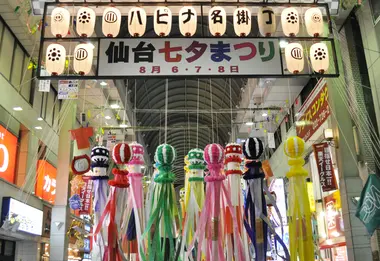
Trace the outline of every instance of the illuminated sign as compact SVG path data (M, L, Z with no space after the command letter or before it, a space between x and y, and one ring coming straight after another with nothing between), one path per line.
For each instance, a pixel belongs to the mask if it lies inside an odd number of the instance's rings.
M45 160L39 160L37 166L37 180L35 190L35 195L38 196L54 205L55 200L56 186L56 181L57 169Z
M42 235L43 211L36 208L30 206L12 198L8 197L4 197L2 205L2 221L4 221L2 228L9 227L9 230L14 230L14 227L16 227L17 231L20 231L36 235Z
M0 125L0 177L8 181L9 182L14 183L15 171L16 160L17 148L18 142L17 137L12 134L6 129Z

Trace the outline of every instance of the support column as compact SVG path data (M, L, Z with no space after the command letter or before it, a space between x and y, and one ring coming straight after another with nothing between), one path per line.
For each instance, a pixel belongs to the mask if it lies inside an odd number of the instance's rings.
M68 204L67 206L69 191L69 178L71 155L72 150L71 143L71 139L69 130L73 129L75 123L76 105L71 101L66 101L64 106L61 106L68 109L67 116L64 115L61 119L63 122L59 135L58 159L57 174L56 182L57 181L55 205L52 210L51 232L50 241L50 261L60 261L67 260L68 256L68 238L66 234L69 225L68 223L70 219L70 210ZM66 111L63 108L61 111ZM69 108L65 107L69 105Z

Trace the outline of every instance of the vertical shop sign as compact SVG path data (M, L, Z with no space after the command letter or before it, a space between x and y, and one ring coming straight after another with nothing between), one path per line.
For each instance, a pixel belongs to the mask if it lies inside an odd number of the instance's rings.
M80 192L80 196L82 203L82 205L80 211L79 210L80 215L89 215L91 211L92 196L92 192L93 180L90 179L90 177L83 177L83 181L86 183L81 187Z
M329 191L336 190L337 188L337 184L332 163L330 151L328 143L322 143L318 144L314 144L313 147L319 174L321 187L323 192L327 192Z
M35 194L43 199L51 203L52 204L54 204L55 200L56 188L56 181L57 169L45 160L39 160L37 166L37 181L35 189Z
M39 92L50 92L50 87L51 81L49 80L39 80ZM50 76L50 75L46 70L42 69L41 70L41 76Z
M338 232L338 225L337 219L338 213L336 207L336 201L332 195L331 195L324 198L325 204L325 215L327 226L328 237L331 238L337 237L336 236Z
M328 102L328 90L327 85L325 81L321 80L314 89L312 93L310 94L301 108L298 112L299 118L297 119L296 128L297 136L298 136L306 141L308 141L310 138L326 120L330 115L330 110Z
M4 179L9 182L14 183L15 171L16 160L17 148L17 137L13 135L6 129L2 126L0 126L0 177Z
M112 151L113 148L116 144L116 134L112 133L108 133L107 139L107 143L106 147L107 147L109 151Z

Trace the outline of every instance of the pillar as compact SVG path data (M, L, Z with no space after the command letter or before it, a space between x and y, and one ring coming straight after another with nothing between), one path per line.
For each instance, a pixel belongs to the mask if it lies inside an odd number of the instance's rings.
M57 181L55 205L52 210L51 234L50 239L50 261L58 261L67 260L68 256L68 238L66 234L70 220L70 210L68 204L67 206L69 191L69 177L71 157L71 139L69 130L73 129L75 123L76 105L71 101L67 100L62 107L68 110L67 115L62 117L63 122L62 127L59 133L57 176L56 181ZM65 111L65 109L61 109L61 113Z

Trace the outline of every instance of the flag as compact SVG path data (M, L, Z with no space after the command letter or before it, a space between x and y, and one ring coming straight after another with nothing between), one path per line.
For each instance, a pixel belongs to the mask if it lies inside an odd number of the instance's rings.
M356 213L356 215L364 224L369 234L372 235L375 230L380 226L380 177L374 174L370 174L368 179L361 193L361 194Z

